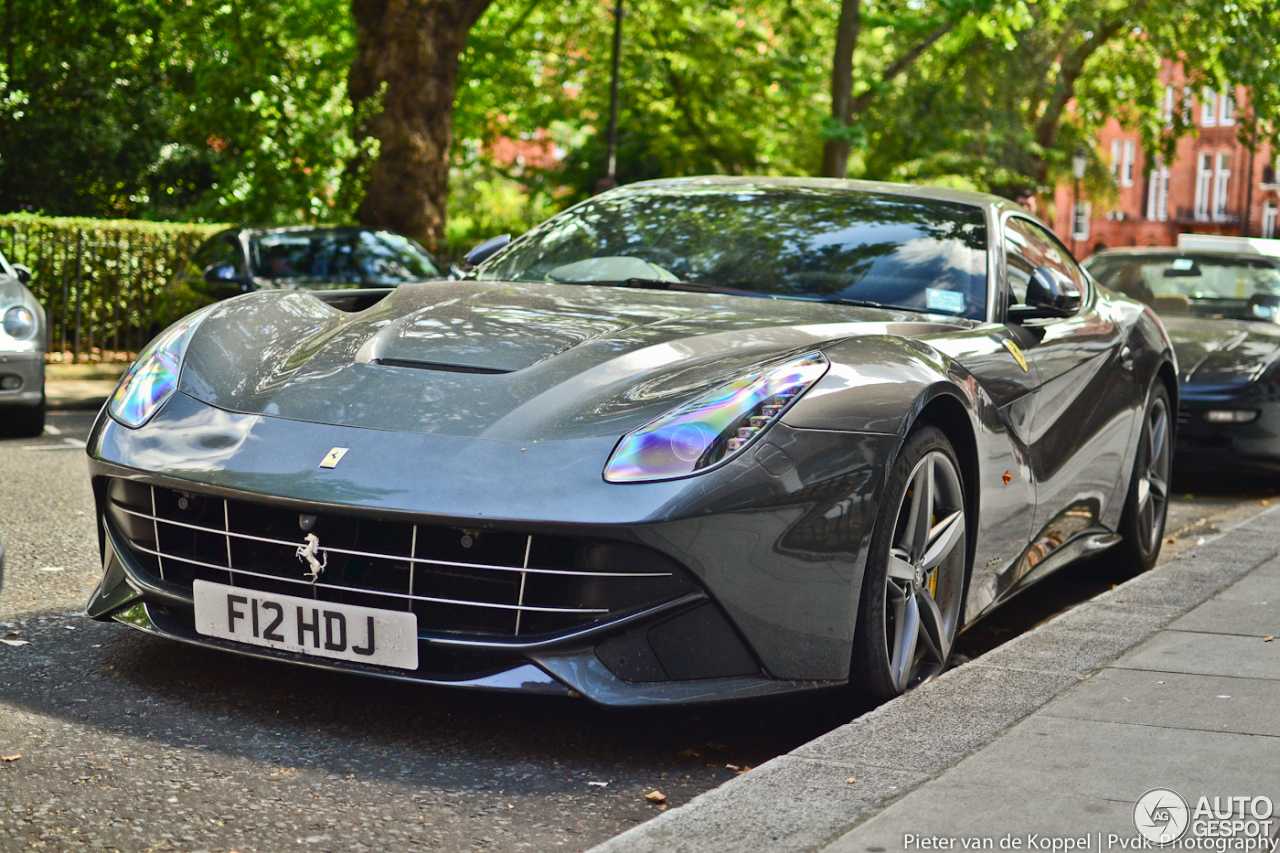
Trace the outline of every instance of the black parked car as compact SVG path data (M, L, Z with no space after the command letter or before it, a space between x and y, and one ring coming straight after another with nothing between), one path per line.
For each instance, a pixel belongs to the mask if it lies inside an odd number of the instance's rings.
M1144 302L1158 313L1175 348L1180 369L1181 399L1175 456L1181 468L1207 470L1233 469L1254 472L1280 472L1280 258L1249 254L1169 249L1132 248L1104 251L1092 257L1086 265L1090 273L1105 286Z
M320 290L356 288L383 289L404 283L443 278L440 265L424 248L411 239L394 232L353 227L300 227L288 227L231 229L212 236L193 253L184 277L188 286L212 302L251 291L277 289Z

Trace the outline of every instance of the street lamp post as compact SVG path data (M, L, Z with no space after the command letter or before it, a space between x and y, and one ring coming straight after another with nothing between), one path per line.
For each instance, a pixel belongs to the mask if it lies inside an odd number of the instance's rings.
M1077 241L1077 224L1080 211L1080 181L1084 176L1087 165L1087 154L1083 146L1078 146L1072 158L1072 168L1074 179L1074 193L1072 214L1070 223L1072 243L1072 251L1074 255L1079 256Z

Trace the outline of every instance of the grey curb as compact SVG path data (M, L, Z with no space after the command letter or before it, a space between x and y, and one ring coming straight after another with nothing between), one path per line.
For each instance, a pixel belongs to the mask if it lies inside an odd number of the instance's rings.
M1064 613L979 658L800 747L592 849L593 853L702 853L706 851L816 851L991 742L1008 729L1115 660L1135 646L1280 553L1280 526L1273 515L1280 507L1268 509L1170 561Z

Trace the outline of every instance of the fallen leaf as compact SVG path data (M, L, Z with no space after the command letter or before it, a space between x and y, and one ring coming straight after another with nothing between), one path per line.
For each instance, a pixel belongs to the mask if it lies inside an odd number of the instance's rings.
M1267 506L1269 505L1269 501L1265 499L1264 499L1259 502L1263 506Z
M1121 697L1127 702L1132 702L1126 697Z
M21 754L13 754L11 755L0 756L0 761L7 763L16 762L22 758Z
M1271 642L1274 640L1274 636L1268 636L1263 639L1264 642Z
M1166 682L1161 680L1156 682L1158 684L1163 684Z
M605 781L604 782L598 781L589 781L586 783L590 786L605 787L609 786L609 782Z
M1170 537L1165 540L1166 544L1175 544L1176 540L1175 538L1171 537Z
M18 639L14 639L0 638L0 642L6 643L6 645L18 647L30 644L29 641Z
M847 784L856 784L857 781L856 778L851 777L847 779Z
M1127 601L1127 599L1123 598L1118 598L1114 600L1118 603L1123 603Z
M744 766L739 772L738 770L739 775L749 772L752 768L749 766Z
M694 758L702 758L701 754L696 751L692 749L688 749L681 752L680 755L682 756Z
M665 803L667 799L666 795L657 790L654 790L644 796L646 800L653 803L660 804Z
M725 768L737 771L741 769L738 765L730 764L725 764Z

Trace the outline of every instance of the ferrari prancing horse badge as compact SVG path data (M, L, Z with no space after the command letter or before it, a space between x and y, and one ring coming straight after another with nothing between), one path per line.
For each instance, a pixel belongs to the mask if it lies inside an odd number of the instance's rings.
M343 447L333 447L324 458L318 467L329 469L336 468L350 448Z
M1028 371L1027 363L1023 354L1019 347L1011 340L1004 340L1003 345L1013 356L1021 368L1024 372Z

